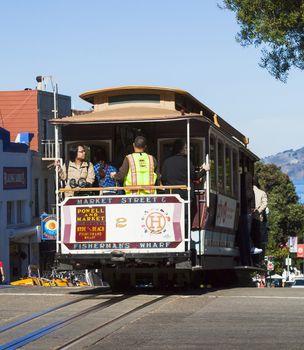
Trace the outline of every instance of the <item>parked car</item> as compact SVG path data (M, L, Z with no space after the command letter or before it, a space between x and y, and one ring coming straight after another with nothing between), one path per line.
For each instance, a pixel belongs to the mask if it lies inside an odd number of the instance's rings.
M304 288L304 279L303 277L301 278L296 278L292 285L291 284L291 288Z

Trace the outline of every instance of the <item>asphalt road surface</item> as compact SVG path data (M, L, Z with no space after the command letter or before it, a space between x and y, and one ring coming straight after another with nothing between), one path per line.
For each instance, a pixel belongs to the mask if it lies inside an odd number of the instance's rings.
M280 288L237 288L221 290L204 289L193 291L175 292L163 294L159 292L148 292L124 296L105 294L85 300L86 292L78 294L77 290L54 288L27 287L23 288L0 288L0 349L14 339L30 333L39 327L47 325L80 311L95 309L70 321L61 328L54 330L30 343L23 345L24 349L106 349L240 349L304 349L304 289ZM45 309L77 300L80 301L32 321L32 325L26 324L1 333L1 328ZM68 343L75 337L80 338L75 342ZM99 306L106 301L108 305ZM82 334L87 334L82 340Z

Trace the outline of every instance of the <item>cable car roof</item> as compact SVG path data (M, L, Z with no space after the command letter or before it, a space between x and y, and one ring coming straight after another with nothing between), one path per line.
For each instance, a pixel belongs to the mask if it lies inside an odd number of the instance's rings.
M94 103L94 99L96 96L107 95L111 95L119 93L125 93L123 94L131 93L135 91L148 91L156 93L161 93L159 92L167 93L165 92L177 93L186 96L190 99L197 102L197 103L201 103L194 97L191 94L184 90L176 88L169 88L153 86L123 86L121 87L116 87L94 90L86 92L85 92L79 95L79 97L88 102L93 104Z
M105 111L100 111L77 115L54 119L50 120L52 124L72 124L95 123L124 122L133 121L139 121L137 122L146 121L176 119L184 119L193 115L197 116L197 114L190 114L184 115L178 111L174 110L157 108L151 108L147 109L146 107L128 107L122 108L109 110Z
M155 121L178 120L192 118L211 121L216 126L221 128L247 146L249 142L248 138L216 114L210 109L186 91L180 89L145 86L122 86L124 87L109 88L85 92L79 96L86 101L94 104L94 110L86 113L49 120L53 124L61 125L78 124L82 124L132 122ZM137 101L132 100L140 97L144 99ZM153 96L158 96L158 100L153 100Z

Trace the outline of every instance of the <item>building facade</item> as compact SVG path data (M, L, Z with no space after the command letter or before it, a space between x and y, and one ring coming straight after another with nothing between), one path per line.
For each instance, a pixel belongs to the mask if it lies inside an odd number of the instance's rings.
M0 199L1 212L0 237L0 258L5 262L5 267L15 272L10 275L12 279L24 274L24 269L13 268L12 250L16 250L16 255L28 256L24 260L24 264L40 263L42 270L48 268L47 264L51 264L50 258L55 251L55 242L43 242L35 245L32 241L35 235L37 242L37 228L40 224L40 217L42 213L53 213L55 209L55 171L48 167L54 160L55 155L54 128L48 121L54 117L54 96L56 100L55 107L57 116L69 116L71 112L71 97L38 89L27 89L19 91L0 91L0 125L3 135L2 142L6 150L8 146L7 132L9 131L11 140L9 141L10 147L16 147L12 140L20 140L20 134L26 133L31 134L32 138L25 156L15 152L11 158L8 151L2 152L8 164L1 161L1 174L0 184L2 183L5 167L25 168L24 160L28 161L27 180L27 189L15 190L2 189L5 199ZM21 235L27 247L17 248L10 243L14 234L10 230L19 228L18 218L11 224L7 216L7 202L14 201L14 204L8 204L8 211L13 206L16 216L22 204L26 209L24 213L24 224L31 226L31 232L19 230L17 234L19 243ZM9 247L9 252L4 250ZM23 197L19 198L19 192Z
M11 280L26 274L28 265L37 262L39 256L37 234L37 228L33 223L31 212L32 212L32 202L31 197L32 183L31 179L32 175L32 155L28 145L20 143L13 143L10 139L10 134L7 130L0 128L0 209L0 259L4 264L4 268L7 280Z

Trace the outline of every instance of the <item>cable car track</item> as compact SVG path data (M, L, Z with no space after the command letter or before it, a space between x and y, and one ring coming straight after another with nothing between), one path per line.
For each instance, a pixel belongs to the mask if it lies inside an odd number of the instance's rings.
M120 302L130 297L130 296L122 295L124 296L115 297L103 302L85 309L71 316L58 321L56 321L33 332L29 333L25 335L8 342L0 345L0 350L9 349L16 349L21 347L57 329L62 327L83 316L89 313L94 311L103 309ZM90 297L86 297L73 301L65 303L53 308L47 309L39 313L33 314L32 316L25 318L1 328L1 332L5 332L21 325L29 322L36 318L40 317L57 310L70 305L86 300L95 298L91 296Z
M60 346L55 348L57 350L64 350L69 348L70 346L75 345L89 336L95 332L126 317L137 312L164 299L170 297L168 296L162 296L154 300L149 301L117 317L100 325L89 331L73 339ZM93 345L94 345L109 335L109 334L108 334L95 341ZM126 325L123 325L118 328L121 328L125 326ZM112 333L114 332L110 332L110 335Z
M55 311L59 310L70 305L86 300L93 298L93 296L89 296L91 297L85 297L75 300L64 303L51 308L49 308L33 314L27 317L21 319L17 321L0 327L0 334L4 332L12 329L20 325L52 312Z
M135 295L123 295L121 296L115 297L87 308L72 315L56 321L37 329L22 336L9 341L0 345L0 350L11 350L20 348L37 340L61 328L65 327L87 315L110 307L134 296ZM143 303L126 312L107 321L89 330L73 339L67 341L63 344L55 348L57 349L66 349L73 345L78 343L88 337L95 332L126 317L162 300L169 297L168 295L166 296L159 296L155 299ZM50 309L45 310L32 316L16 322L10 325L2 327L0 331L5 332L28 322L36 318L69 305L76 303L77 301L71 302L69 302ZM79 300L80 301L91 299L87 297ZM97 340L97 342L103 339L103 337Z

